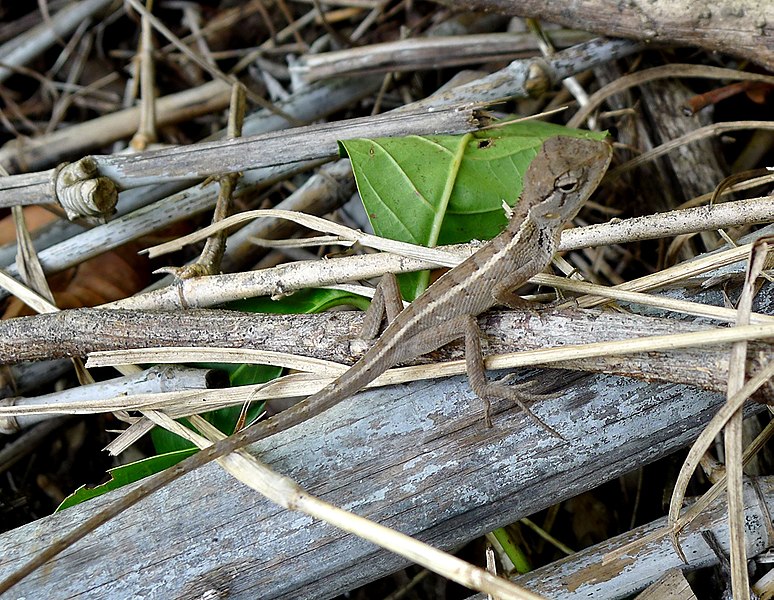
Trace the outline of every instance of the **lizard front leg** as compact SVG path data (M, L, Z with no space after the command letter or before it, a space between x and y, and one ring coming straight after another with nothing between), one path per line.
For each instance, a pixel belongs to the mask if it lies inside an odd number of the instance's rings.
M514 292L514 288L519 286L526 282L535 271L532 260L508 274L508 276L495 283L490 291L493 298L498 305L506 306L515 310L527 310L534 312L534 303L525 300Z

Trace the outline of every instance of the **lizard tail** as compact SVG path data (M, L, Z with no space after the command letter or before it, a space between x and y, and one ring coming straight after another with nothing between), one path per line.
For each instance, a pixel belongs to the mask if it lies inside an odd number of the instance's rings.
M311 417L327 410L358 391L384 372L392 365L391 358L382 350L377 357L375 352L367 351L355 365L320 391L308 397L298 404L250 427L249 440L254 442L290 428L301 423Z

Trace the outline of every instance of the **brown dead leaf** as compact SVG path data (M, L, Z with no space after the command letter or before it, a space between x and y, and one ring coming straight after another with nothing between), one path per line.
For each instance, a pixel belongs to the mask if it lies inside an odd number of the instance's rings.
M33 231L59 218L56 214L39 205L24 206L24 219L29 231ZM0 245L8 244L16 241L16 233L13 220L10 215L0 220Z
M104 254L87 261L76 267L49 277L49 283L57 306L62 309L88 307L124 298L133 294L145 287L149 279L148 259L137 254L138 245L126 245L116 250ZM35 314L32 310L16 298L12 298L9 302L2 318L10 318Z

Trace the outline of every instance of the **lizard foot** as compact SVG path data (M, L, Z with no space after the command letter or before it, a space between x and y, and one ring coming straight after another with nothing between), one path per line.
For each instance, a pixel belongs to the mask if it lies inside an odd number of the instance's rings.
M525 394L512 387L496 383L488 383L479 395L485 401L485 421L488 427L491 427L490 406L491 408L490 398L507 400L517 405L534 424L545 430L554 437L565 440L561 434L534 414L526 403L539 399L538 396Z

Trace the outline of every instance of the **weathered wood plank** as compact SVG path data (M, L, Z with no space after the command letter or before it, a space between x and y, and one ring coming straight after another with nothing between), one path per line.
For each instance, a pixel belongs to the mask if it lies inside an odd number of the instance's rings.
M462 377L440 382L420 382L360 394L322 415L258 445L260 455L273 467L329 501L448 549L494 528L576 494L669 453L695 436L723 398L680 385L652 385L609 376L580 379L562 398L544 401L535 408L539 416L565 435L566 441L549 438L514 409L497 405L493 430L483 428L481 406ZM107 598L136 596L194 598L211 589L231 598L325 598L399 568L404 561L330 527L273 506L212 465L180 480L82 540L15 588L12 595ZM101 500L46 518L1 536L0 576L106 502ZM549 371L545 376L566 378L566 372Z
M513 579L517 583L552 600L569 600L579 598L609 599L629 597L654 581L661 580L639 596L638 600L654 599L675 600L696 598L679 570L689 571L717 564L718 558L703 537L703 533L711 532L727 554L729 546L727 503L725 496L721 495L690 525L680 534L680 542L689 564L685 564L675 551L668 537L658 538L619 556L618 551L636 541L647 539L652 533L662 531L666 524L666 518L656 520ZM774 508L774 477L765 476L746 483L744 490L745 522L745 537L748 557L752 558L772 546L771 525L766 522ZM477 594L468 600L486 600L484 594ZM680 576L660 577L665 573L674 572Z
M78 355L83 356L93 351L174 346L246 348L283 352L346 363L353 360L349 341L358 336L363 317L359 312L334 312L311 315L260 314L210 310L164 311L135 311L104 309L78 309L0 322L0 363ZM717 326L704 319L687 320L600 311L571 309L536 313L527 310L491 312L478 319L485 335L484 350L487 355L695 331ZM725 390L729 344L613 356L573 359L562 364L565 368L630 376L655 381L691 384L714 391ZM433 360L459 359L464 356L459 342L433 354ZM751 342L749 355L771 360L771 345L764 342Z
M620 377L599 375L574 381L568 371L544 371L545 386L570 384L562 397L538 403L534 411L563 435L566 441L549 438L512 407L497 406L493 430L483 428L480 403L462 377L397 386L362 393L306 423L255 446L265 462L328 501L445 548L453 548L474 537L577 494L662 457L692 441L723 401L722 396L683 385L646 383ZM135 596L195 598L211 589L228 598L326 598L400 568L405 561L328 526L274 506L211 465L169 486L80 542L16 587L9 596L116 598ZM0 536L0 577L110 500L110 496L35 522ZM770 314L772 297L768 284L760 293L758 310Z

